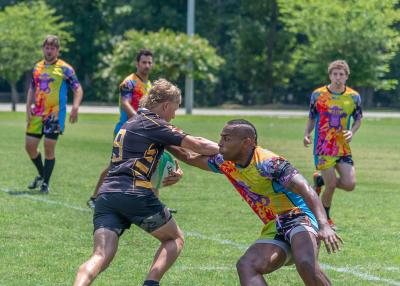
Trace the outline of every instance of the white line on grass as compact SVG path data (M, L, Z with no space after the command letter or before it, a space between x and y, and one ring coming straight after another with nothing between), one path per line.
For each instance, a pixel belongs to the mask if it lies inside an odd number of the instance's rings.
M354 270L354 268L348 267L336 267L326 264L321 264L322 268L330 270L341 273L349 274L360 278L367 281L376 281L383 282L387 284L396 286L400 286L400 282L394 280L383 278ZM243 250L247 249L248 245L241 244L234 242L230 240L221 239L196 232L189 232L184 232L187 236L215 242L225 245L229 245L238 249ZM46 199L48 198L38 197L37 195L22 194L15 196L25 198L36 201L43 202L50 204L59 205L68 208L81 211L87 212L91 212L89 209L83 208L69 204L54 200ZM196 269L203 270L231 270L227 267L211 266L203 266L201 267L196 267ZM6 193L10 193L13 191L9 189L0 189ZM186 267L188 268L182 267L189 270L194 268Z

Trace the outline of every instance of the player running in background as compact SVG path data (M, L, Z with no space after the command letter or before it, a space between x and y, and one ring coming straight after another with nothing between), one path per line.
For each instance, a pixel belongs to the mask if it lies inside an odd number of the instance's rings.
M28 188L34 189L40 186L40 192L46 194L49 192L49 182L55 163L55 149L58 137L64 131L67 109L67 90L69 86L72 89L74 94L73 106L70 114L70 122L75 123L78 119L78 109L83 96L83 91L74 70L69 64L58 58L60 48L58 36L49 35L45 39L42 47L44 59L34 65L31 84L27 94L26 109L26 116L27 122L25 148L37 170L38 174ZM44 143L45 159L43 165L42 156L38 149L38 146L43 135L44 135Z
M260 236L238 261L237 268L241 285L252 286L267 285L263 275L270 273L294 261L298 272L306 285L330 285L329 279L322 271L318 263L319 239L323 241L329 253L339 251L341 239L329 226L323 207L317 195L297 169L292 166L287 160L257 145L257 133L255 127L248 121L240 119L229 121L222 130L219 145L219 154L212 156L206 156L187 153L180 148L171 150L179 159L191 165L213 172L224 174L242 197L259 217L264 224Z
M331 83L315 90L311 96L309 118L305 129L303 142L305 147L312 143L311 133L315 127L314 150L314 161L317 170L321 172L321 176L317 171L314 175L314 182L317 193L321 192L321 186L325 184L325 189L321 196L321 200L326 212L330 225L334 228L336 228L330 216L330 210L335 189L338 188L348 191L354 190L356 183L354 164L349 143L361 125L362 114L361 103L361 97L356 91L346 86L346 82L350 74L350 70L348 64L342 60L338 60L329 64L328 72Z

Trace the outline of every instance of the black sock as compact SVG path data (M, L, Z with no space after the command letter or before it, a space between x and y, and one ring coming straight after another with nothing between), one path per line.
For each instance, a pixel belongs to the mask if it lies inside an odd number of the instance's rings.
M317 186L319 187L324 186L324 181L322 176L318 176L316 180Z
M44 177L44 183L49 184L49 182L55 163L55 158L53 159L45 159L44 170L44 174L43 179Z
M328 219L330 219L330 213L329 215L330 207L326 207L324 206L325 211Z
M39 176L43 178L44 174L44 169L42 160L41 155L40 151L35 159L30 158L37 169Z
M143 286L157 286L161 285L159 283L159 281L151 280L145 280L143 284Z

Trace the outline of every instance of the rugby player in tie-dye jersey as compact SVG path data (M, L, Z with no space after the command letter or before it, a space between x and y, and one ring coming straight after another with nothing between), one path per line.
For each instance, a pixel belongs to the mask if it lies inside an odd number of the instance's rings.
M317 170L321 172L322 178L317 171L314 175L314 183L318 194L325 183L325 190L322 195L321 199L327 215L329 223L335 228L334 224L329 213L335 188L337 187L347 191L353 191L356 183L355 172L349 143L361 124L362 115L361 102L361 97L357 92L345 85L350 73L349 67L345 61L339 60L331 63L328 68L328 72L331 83L327 86L316 89L311 96L309 118L306 127L304 137L304 145L307 147L311 142L311 132L315 127L314 150L314 161ZM336 171L339 175L337 178Z
M318 266L318 259L319 238L324 242L328 252L335 252L339 250L341 239L329 226L323 207L317 195L300 173L285 159L257 145L257 133L255 127L249 122L245 120L231 120L225 126L221 133L221 138L219 144L219 154L210 157L187 153L181 149L174 148L171 152L181 160L191 165L213 172L224 174L242 197L253 210L264 224L260 236L239 260L237 267L241 285L267 285L263 275L274 271L284 265L294 262L301 277L306 285L330 285L330 281Z
M152 86L149 76L153 65L153 55L151 51L146 49L141 49L136 56L136 73L133 73L125 78L119 86L120 95L119 100L120 118L114 129L114 138L122 126L127 120L135 115L138 111L139 103L143 96L146 96ZM101 173L95 188L94 192L87 202L87 205L94 210L95 205L95 201L100 187L109 170L107 166ZM183 174L183 170L178 167L163 183L163 187L174 184L179 181ZM162 161L167 159L169 154L164 154L160 161ZM158 189L154 189L157 196L159 195ZM172 212L176 212L176 210L172 210Z
M73 106L70 114L70 122L75 123L78 118L78 110L83 94L82 89L74 70L69 64L58 58L59 52L59 42L57 37L51 35L46 37L43 43L43 48L44 60L36 63L33 69L33 75L31 84L27 96L26 113L27 117L26 140L25 148L31 159L37 169L38 175L27 188L34 189L41 184L40 193L48 193L48 188L49 182L55 163L55 148L59 134L63 134L67 110L67 95L68 87L71 88L74 94ZM45 138L44 141L45 159L44 165L38 147L43 134Z

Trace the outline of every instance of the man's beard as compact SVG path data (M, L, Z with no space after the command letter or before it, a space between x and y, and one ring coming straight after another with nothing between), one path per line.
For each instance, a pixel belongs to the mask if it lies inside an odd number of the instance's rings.
M51 62L56 61L54 60L58 57L56 56L54 56L50 55L52 56L45 55L45 59L47 62Z

